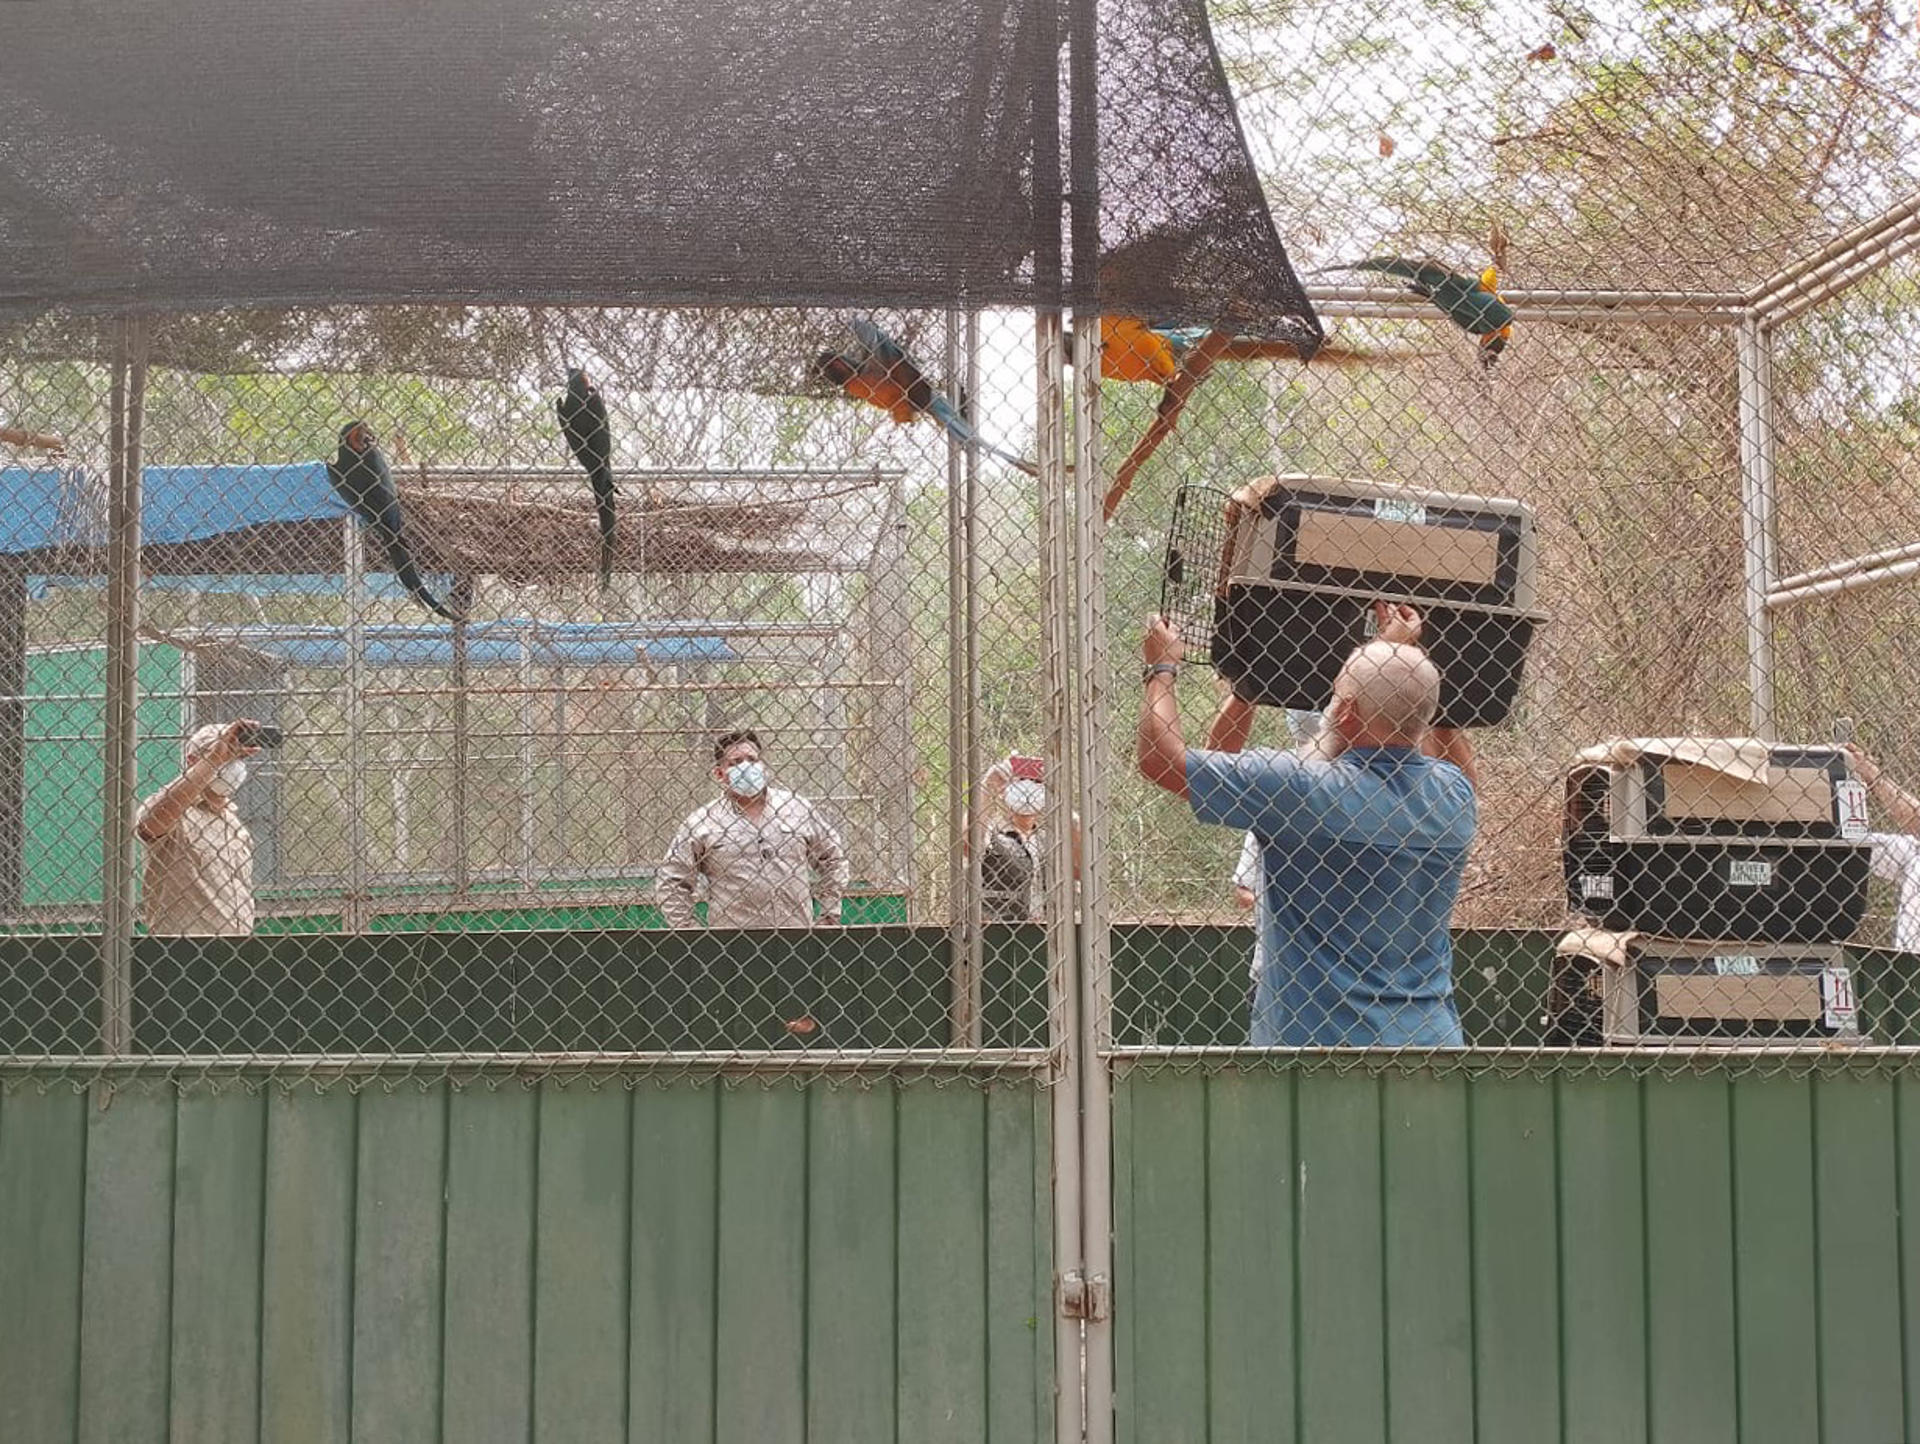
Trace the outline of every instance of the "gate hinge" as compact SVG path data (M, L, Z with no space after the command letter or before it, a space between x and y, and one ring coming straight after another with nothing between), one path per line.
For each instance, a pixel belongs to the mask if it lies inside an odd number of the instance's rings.
M1078 1269L1066 1271L1060 1277L1060 1309L1063 1317L1092 1322L1106 1320L1110 1311L1110 1288L1108 1279L1102 1274L1089 1279Z

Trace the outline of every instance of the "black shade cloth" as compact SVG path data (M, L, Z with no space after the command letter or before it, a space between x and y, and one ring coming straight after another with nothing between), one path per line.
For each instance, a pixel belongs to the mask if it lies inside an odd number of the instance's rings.
M1060 167L1059 193L1071 187L1065 132L1066 14L1040 0L408 0L37 0L7 6L0 48L0 310L177 309L353 303L733 304L906 306L1058 302L1034 202L1036 168ZM1208 30L1203 0L1098 0L1104 305L1170 321L1227 319L1312 343L1320 332L1268 217Z

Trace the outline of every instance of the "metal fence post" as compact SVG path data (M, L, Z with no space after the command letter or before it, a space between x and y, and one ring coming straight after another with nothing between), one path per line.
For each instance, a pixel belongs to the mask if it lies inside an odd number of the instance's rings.
M471 858L469 777L472 756L470 648L469 620L477 590L472 574L462 572L454 580L449 600L457 619L451 624L452 720L452 757L450 837L453 855L452 884L454 895L464 902L471 892L473 871Z
M1770 332L1752 314L1741 319L1737 331L1739 451L1742 487L1744 601L1747 630L1751 733L1769 740L1776 736L1772 623L1767 606L1776 574L1774 504L1774 445Z
M1073 860L1072 811L1075 740L1079 731L1074 713L1071 581L1074 549L1067 500L1063 327L1060 312L1041 310L1036 317L1037 385L1037 444L1041 515L1042 639L1048 779L1045 824L1048 833L1046 915L1050 1043L1056 1061L1052 1097L1056 1274L1056 1440L1079 1441L1084 1427L1082 1369L1084 1342L1082 1314L1085 1295L1080 1010Z
M356 518L350 515L342 519L347 611L347 646L348 650L346 767L348 796L345 833L347 844L347 892L343 907L342 929L351 935L367 931L369 917L369 879L365 821L367 801L364 763L366 638L365 633L365 552L362 531Z
M1107 1444L1113 1438L1111 1112L1107 1052L1112 1040L1110 919L1107 880L1110 803L1108 772L1114 758L1107 684L1114 674L1108 644L1105 575L1100 370L1100 322L1097 315L1075 314L1074 361L1076 636L1078 754L1077 781L1082 833L1081 924L1078 934L1080 992L1079 1064L1082 1076L1082 1243L1087 1292L1084 1373L1087 1444Z
M131 1050L134 1033L132 958L136 911L134 811L137 804L137 730L143 409L147 369L145 321L123 317L113 322L113 356L110 385L110 443L104 720L102 983L102 1049L110 1055Z
M979 884L980 860L968 834L978 828L981 816L977 610L975 604L979 572L975 523L979 462L977 446L964 445L950 435L946 446L948 534L949 841L950 1037L953 1047L978 1047L982 1041L983 922ZM979 395L978 313L949 310L946 319L946 375L964 379L961 393L970 397Z

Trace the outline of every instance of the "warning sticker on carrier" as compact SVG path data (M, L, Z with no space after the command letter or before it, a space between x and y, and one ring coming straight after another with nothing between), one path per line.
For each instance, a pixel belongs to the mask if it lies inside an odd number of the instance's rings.
M1587 899L1601 899L1610 900L1614 898L1614 877L1610 874L1583 874L1578 878L1580 897Z
M1850 969L1843 965L1829 965L1822 970L1821 989L1824 1025L1829 1029L1841 1033L1854 1033L1858 1031L1858 1005Z
M1416 500L1391 497L1376 497L1373 503L1373 513L1376 519L1425 525L1428 517L1426 505Z
M1841 837L1851 840L1865 839L1870 831L1868 811L1868 788L1856 779L1844 779L1834 783L1835 798Z
M1773 863L1763 860L1728 860L1728 883L1734 886L1766 886L1771 884L1774 874Z

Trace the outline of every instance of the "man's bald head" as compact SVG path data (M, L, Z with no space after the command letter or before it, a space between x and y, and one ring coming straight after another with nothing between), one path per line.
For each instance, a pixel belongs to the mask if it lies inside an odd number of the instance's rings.
M1441 677L1437 668L1421 647L1375 640L1353 650L1334 683L1335 707L1344 706L1349 712L1351 740L1363 739L1381 745L1419 745L1430 728L1438 707Z

